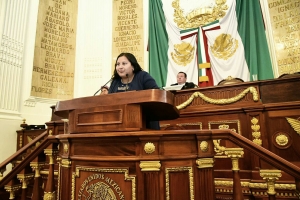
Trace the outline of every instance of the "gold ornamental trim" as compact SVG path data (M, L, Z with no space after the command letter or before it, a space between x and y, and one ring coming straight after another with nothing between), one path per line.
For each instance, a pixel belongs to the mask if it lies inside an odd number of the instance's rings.
M232 162L232 170L235 171L239 171L239 166L238 159L242 157L244 155L244 151L243 148L226 148L224 152L227 157L230 158L231 158Z
M43 200L55 200L56 199L55 196L56 195L55 191L51 192L44 192L44 196Z
M219 158L226 158L228 157L223 155L226 148L226 147L220 145L220 141L222 140L218 139L220 140L213 140L214 146L214 151L216 152L216 156L214 157Z
M224 130L228 129L236 133L241 135L240 120L226 120L222 121L210 121L208 122L209 130L213 129L212 128L212 125L216 124L219 125L218 128L220 130ZM228 157L224 155L224 150L225 152L226 147L222 146L220 146L220 141L222 140L218 139L220 140L213 140L214 147L214 151L216 152L215 158L226 158ZM238 130L237 130L234 128L230 128L230 124L236 124Z
M287 136L283 134L278 134L280 135L276 136L275 140L276 142L279 146L284 146L288 144L289 140Z
M201 151L203 152L207 152L209 147L208 142L206 141L201 141L200 146Z
M252 131L252 135L254 138L252 141L256 144L260 146L262 146L262 140L260 139L261 135L260 129L260 125L258 124L259 120L255 117L254 116L251 120L252 125L251 126Z
M54 164L54 158L58 155L59 151L55 149L44 149L44 153L49 157L49 164Z
M228 7L226 4L226 0L215 0L215 6L213 7L197 7L190 12L185 16L184 17L184 12L182 8L180 6L180 0L175 0L172 2L172 6L174 9L174 21L177 25L179 28L183 29L196 28L210 23L219 19L220 19L225 16L226 12L227 9L228 11Z
M245 181L241 181L241 186L244 187L249 187L251 189L265 189L267 188L267 184L265 183L260 183L250 182L252 183ZM296 185L294 184L275 184L275 189L282 190L290 190L292 191L296 189ZM216 180L214 181L215 185L215 186L222 187L232 187L233 185L233 181L227 180L229 181Z
M46 164L43 162L30 162L31 169L32 168L35 172L35 177L40 177L40 171Z
M296 132L297 133L300 135L300 119L299 121L300 118L296 119L286 117L286 119L290 125Z
M151 153L155 152L155 145L151 142L147 142L144 146L144 150L147 154L151 154Z
M5 184L4 188L6 191L10 193L10 195L9 199L15 199L15 191L19 190L21 188L21 184L17 184L19 185L12 185L14 186L6 185Z
M252 93L253 97L253 101L258 101L258 93L255 87L249 87L236 96L231 98L225 99L213 99L204 95L204 94L199 92L195 92L191 95L189 99L183 103L177 106L176 106L178 110L180 110L188 106L194 99L198 97L209 103L213 104L220 105L230 104L236 102L244 97L248 92Z
M203 159L198 159L196 160L197 168L201 169L206 168L212 168L214 165L214 159L212 158L201 158Z
M189 173L189 180L190 196L190 200L194 200L194 187L193 183L194 180L192 167L173 167L171 168L165 168L166 186L166 200L170 200L170 181L169 174L173 172L177 172L188 171Z
M260 170L260 176L266 181L267 185L267 193L270 195L275 195L276 193L275 188L275 184L276 180L278 180L282 175L281 170Z
M72 163L70 159L61 159L61 166L66 168L70 168L71 167L71 163Z
M132 195L131 199L134 200L136 200L136 190L137 192L136 183L136 176L134 175L129 176L129 171L128 169L116 168L101 168L85 167L81 166L83 167L76 167L75 172L73 172L72 177L72 189L71 200L75 200L75 178L79 178L80 176L80 171L92 172L109 173L124 173L124 180L133 182L132 183L132 185L131 189Z
M27 187L27 185L28 181L34 177L34 173L29 173L31 174L17 174L17 178L19 179L22 184L22 189L26 189Z
M140 161L140 165L139 165L141 169L141 171L160 171L161 165L160 161Z

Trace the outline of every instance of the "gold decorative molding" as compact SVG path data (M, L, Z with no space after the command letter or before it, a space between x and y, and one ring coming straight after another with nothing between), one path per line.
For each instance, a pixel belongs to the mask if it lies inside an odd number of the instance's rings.
M49 175L49 171L47 170L41 170L40 173L42 175ZM55 170L54 173L55 176L58 176L59 172L60 171Z
M278 134L280 135L277 135L275 139L276 143L280 146L286 146L287 145L289 141L287 136L283 134Z
M45 163L43 162L31 162L30 164L31 168L35 171L35 177L40 177L40 172L41 168L45 166Z
M61 159L61 166L66 168L70 168L71 167L71 163L72 163L70 159Z
M220 130L224 130L228 129L238 134L242 135L241 133L241 129L240 120L223 120L221 121L209 121L208 123L209 129L210 131L212 129L212 125L216 124L217 126L219 123L218 129ZM234 128L230 128L230 124L236 124L238 130L237 130Z
M240 120L225 120L221 121L210 121L208 122L209 130L213 130L212 125L219 125L218 128L220 130L225 130L227 129L232 131L236 133L241 135L241 131ZM214 150L216 153L215 158L226 158L228 157L224 155L224 150L227 148L223 146L220 146L220 141L222 140L213 140L214 146ZM236 124L238 130L237 130L234 128L230 128L230 124Z
M27 185L28 181L34 177L34 174L32 173L28 174L17 174L17 178L19 179L22 184L22 189L26 189L27 187Z
M189 178L190 196L190 200L194 200L194 187L193 183L194 180L192 167L174 167L172 168L165 168L166 186L166 200L170 200L170 189L169 185L170 185L169 173L173 172L177 172L188 171L189 173Z
M200 148L202 152L207 152L209 147L209 146L207 141L201 141L200 144Z
M20 135L19 140L19 147L22 148L23 144L23 137L24 136Z
M260 170L260 176L266 181L267 185L267 190L268 188L267 193L270 195L275 195L276 193L275 188L275 184L276 180L278 180L282 175L281 170Z
M75 198L75 178L79 178L80 176L80 171L92 172L105 173L124 173L124 180L129 181L131 181L132 185L131 189L132 195L131 200L136 200L136 176L134 175L129 176L129 171L128 169L116 168L101 168L83 167L76 167L75 172L73 172L72 177L72 189L71 200L74 200L78 198Z
M63 153L66 154L69 152L69 145L70 144L66 143L61 144L63 145Z
M19 190L21 188L21 184L16 184L18 185L9 186L11 185L5 185L4 189L8 192L10 193L10 195L9 199L15 199L15 191Z
M195 92L191 95L189 99L183 103L177 106L176 106L178 110L180 110L188 106L194 99L198 97L209 103L219 105L223 105L230 104L236 102L244 97L248 92L252 93L253 97L253 101L258 101L258 93L255 87L249 87L243 91L239 94L234 97L226 99L213 99L204 95L204 94L199 92Z
M51 136L53 132L51 128L48 132L49 135Z
M286 119L291 126L296 132L297 133L300 135L300 119L299 121L300 117L296 119L286 117Z
M227 157L230 158L231 158L232 162L232 170L234 171L238 171L239 169L238 159L242 157L244 154L243 148L226 148L224 152Z
M61 157L57 157L56 159L58 164L58 172L57 177L58 175L57 182L57 199L60 199L60 191L61 193L60 189L61 181L60 183L61 173L61 162L62 158ZM54 173L55 175L55 172Z
M151 142L147 142L144 146L144 150L147 154L151 154L151 153L155 152L155 145Z
M241 186L244 187L248 187L252 189L267 189L267 184L265 183L260 183L250 182L252 183L245 181L241 181ZM292 190L290 191L296 190L296 185L294 184L275 184L275 189L284 190ZM214 181L215 185L215 186L222 187L232 187L233 185L233 181L227 180L229 181L217 180Z
M139 165L141 169L141 171L160 171L161 164L160 161L140 161L140 165Z
M42 199L47 200L55 200L56 199L55 196L56 195L55 191L51 192L44 192L44 198Z
M252 126L251 124L252 134L253 138L254 136L253 142L258 145L261 146L262 144L262 140L260 139L261 135L260 130L260 125L258 123L258 119L254 117L251 120Z
M44 151L45 155L49 156L49 164L54 164L54 156L55 158L58 154L58 150L52 149L44 149Z
M214 165L214 159L212 158L201 158L203 159L198 159L196 160L197 168L203 169L204 168L212 168Z
M226 148L227 147L221 146L220 145L220 141L222 140L213 140L214 146L214 150L216 153L215 157L218 158L226 158L228 157L223 155Z

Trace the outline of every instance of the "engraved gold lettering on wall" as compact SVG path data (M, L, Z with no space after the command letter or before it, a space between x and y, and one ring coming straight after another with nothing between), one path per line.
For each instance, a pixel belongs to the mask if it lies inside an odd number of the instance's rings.
M124 200L125 198L124 194L120 187L113 179L109 177L104 174L92 174L85 179L81 185L78 192L78 200L82 200L82 199L86 200L99 199L105 199L118 200L116 199Z
M279 75L289 73L300 72L300 47L299 43L300 37L300 0L268 0L271 21L274 38L275 43L276 53Z
M69 99L73 98L74 79L75 59L76 32L78 0L40 0L36 32L36 36L34 57L32 77L31 96L53 99Z
M116 58L120 53L125 52L129 52L135 55L142 68L144 65L144 51L143 20L143 0L114 0L113 7L113 29L112 33L113 37L113 44L112 50L113 58Z

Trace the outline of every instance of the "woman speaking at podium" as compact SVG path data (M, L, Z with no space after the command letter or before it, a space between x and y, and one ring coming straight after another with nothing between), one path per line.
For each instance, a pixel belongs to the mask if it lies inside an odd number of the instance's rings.
M151 77L149 73L146 72L142 69L134 55L130 53L121 53L117 58L115 65L115 67L111 85L110 86L108 93L113 93L130 91L134 91L152 89L160 89L157 85L155 80ZM157 130L160 129L158 121L146 121L146 128L155 129Z

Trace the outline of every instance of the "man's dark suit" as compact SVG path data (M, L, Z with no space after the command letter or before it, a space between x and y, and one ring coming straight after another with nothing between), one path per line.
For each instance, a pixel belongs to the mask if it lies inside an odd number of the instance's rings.
M186 82L181 89L182 91L184 89L195 88L195 84L192 82ZM176 84L171 84L171 86L178 85L178 83L174 83Z

